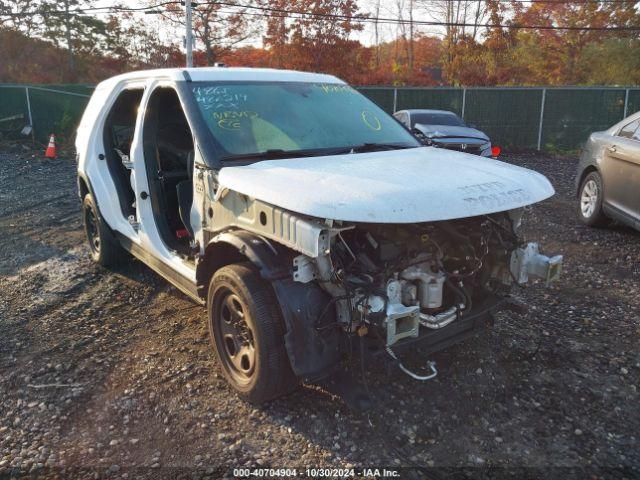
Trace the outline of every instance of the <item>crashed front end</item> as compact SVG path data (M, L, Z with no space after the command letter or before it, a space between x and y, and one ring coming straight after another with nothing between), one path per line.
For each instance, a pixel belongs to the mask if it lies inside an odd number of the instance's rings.
M532 278L549 283L557 279L562 269L562 256L548 257L540 253L537 244L523 242L518 234L523 208L459 219L411 223L372 223L325 220L298 214L230 190L219 189L213 217L220 228L212 225L211 235L219 235L221 230L254 235L247 248L262 244L276 267L263 267L263 275L271 281L280 304L286 325L285 344L294 372L301 378L313 381L326 376L350 353L347 349L357 341L366 343L368 352L386 353L397 360L396 351L418 342L425 355L461 341L492 320L492 313L510 306L509 292L513 286L525 284Z
M329 249L314 259L301 255L294 258L294 280L304 283L315 282L332 297L337 314L330 320L324 317L317 319L315 326L319 330L336 328L347 334L356 334L386 350L431 337L431 351L441 349L486 320L486 316L504 304L512 285L526 283L531 277L550 282L558 278L562 265L562 256L550 258L540 253L537 244L523 244L517 234L522 210L512 211L457 220L401 225L371 224L332 224L328 231L331 238Z
M508 295L512 287L537 277L548 283L559 277L563 258L542 256L537 245L524 242L518 233L525 208L553 196L554 190L548 180L538 173L502 162L442 149L415 148L400 150L310 158L267 160L244 166L223 168L204 198L213 198L211 215L204 219L206 233L203 245L222 240L218 235L254 236L240 245L241 254L258 264L264 278L272 283L286 323L285 345L295 375L312 381L330 373L358 345L367 346L366 351L396 356L403 347L418 343L425 355L462 340L491 321L494 311L512 306ZM200 285L206 285L206 274Z

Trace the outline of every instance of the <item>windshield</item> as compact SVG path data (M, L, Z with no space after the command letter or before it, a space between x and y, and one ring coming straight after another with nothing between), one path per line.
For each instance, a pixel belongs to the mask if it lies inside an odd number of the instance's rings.
M452 113L411 113L411 119L414 126L417 124L430 125L457 126L466 127L465 123L456 115Z
M224 160L245 158L249 156L268 152L272 154L267 158L278 158L273 152L320 152L367 148L378 145L386 149L395 148L420 147L419 142L398 122L350 86L339 84L272 82L194 82L191 88L199 110Z

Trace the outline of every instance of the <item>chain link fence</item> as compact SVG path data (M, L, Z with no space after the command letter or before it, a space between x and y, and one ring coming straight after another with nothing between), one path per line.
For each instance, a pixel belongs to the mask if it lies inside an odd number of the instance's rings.
M522 87L470 88L428 88L358 87L358 89L389 113L399 110L412 108L439 109L452 111L462 116L467 123L487 133L495 144L511 150L572 150L580 148L591 132L605 129L640 109L640 87L628 88L593 87L552 87L546 88Z
M0 132L4 137L17 138L24 132L36 142L46 144L50 134L54 133L61 142L71 141L81 116L94 88L90 85L68 84L70 85L0 85ZM30 129L22 130L29 125Z
M605 129L640 109L640 87L626 88L586 87L528 88L521 87L471 88L355 87L389 113L404 109L417 108L450 110L462 116L466 122L487 133L495 144L511 150L572 150L580 148L591 132ZM5 136L16 135L25 125L31 125L33 140L45 144L49 135L54 133L63 140L71 140L77 124L93 90L91 85L6 85L0 85L0 134Z

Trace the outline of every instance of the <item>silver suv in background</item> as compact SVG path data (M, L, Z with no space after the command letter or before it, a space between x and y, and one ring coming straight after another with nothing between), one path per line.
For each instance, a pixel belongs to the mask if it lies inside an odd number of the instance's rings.
M488 157L499 157L501 149L492 145L488 135L465 123L463 119L451 111L424 109L411 109L395 112L394 117L413 133L423 144Z
M579 201L578 210L578 217L584 223L591 226L605 226L611 218L640 230L640 197L638 190L640 183L640 112L637 112L605 131L591 134L583 151L576 176L576 187Z

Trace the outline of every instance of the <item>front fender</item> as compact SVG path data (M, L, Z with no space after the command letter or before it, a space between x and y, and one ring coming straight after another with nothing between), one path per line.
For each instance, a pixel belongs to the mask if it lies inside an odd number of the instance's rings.
M226 265L249 261L258 269L262 277L271 284L283 318L286 329L284 341L292 369L297 376L308 381L320 379L332 372L341 357L341 347L344 343L339 329L335 327L335 310L332 306L332 298L314 282L306 284L294 282L292 278L293 258L297 253L252 233L239 230L233 230L216 235L208 243L201 261L197 265L196 276L198 283L198 294L205 299L209 282L216 270Z
M205 299L209 281L215 271L224 266L248 260L257 268L264 279L270 281L280 278L286 278L290 275L286 259L288 258L286 250L267 240L249 232L239 230L223 232L211 238L197 264L196 269L196 275L198 294Z

